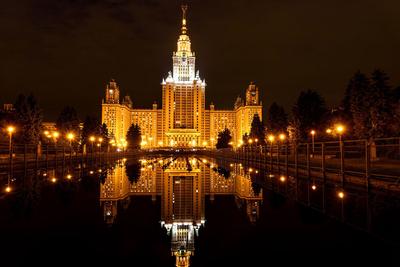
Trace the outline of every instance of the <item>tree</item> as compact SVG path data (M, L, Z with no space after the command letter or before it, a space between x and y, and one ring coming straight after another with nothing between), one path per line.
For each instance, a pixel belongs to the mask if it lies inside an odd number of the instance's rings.
M138 149L140 148L141 140L141 130L138 124L132 124L129 129L126 136L126 139L128 143L128 147L131 149Z
M256 114L258 113L254 114L253 119L251 124L250 137L253 138L258 139L258 144L263 145L265 142L265 129L263 124L258 114Z
M271 132L275 134L281 133L285 133L287 132L288 122L288 117L283 107L278 105L276 102L273 102L270 107L267 114L267 129Z
M64 135L68 132L74 132L76 135L79 131L79 123L80 123L76 110L72 107L68 106L64 108L63 108L59 115L59 116L56 122L56 126L59 131Z
M384 72L376 68L371 75L371 88L370 93L367 97L370 99L371 107L369 111L370 117L370 122L371 128L368 136L374 137L374 138L387 136L391 134L390 126L390 122L393 118L393 114L391 111L391 102L390 97L391 89L389 85L389 79L388 75Z
M295 135L297 139L303 140L307 139L310 130L313 129L317 130L321 130L326 127L323 122L327 114L327 110L325 102L322 96L315 91L311 90L301 92L292 110L293 116L293 120L290 126L294 127Z
M226 128L218 134L217 142L216 147L218 149L226 148L230 148L232 146L229 144L231 141L232 137L230 132L229 129Z
M110 140L109 135L107 125L104 123L100 125L100 128L99 133L102 138L103 138L103 142L106 144L110 143L109 142L109 138Z
M32 93L28 97L21 95L18 96L15 105L15 122L19 131L16 134L16 139L21 142L28 143L32 143L37 144L40 140L42 128L42 120L43 118L42 111L39 107L35 98Z
M82 144L87 144L89 140L90 136L98 136L100 133L100 122L95 117L87 116L83 124L82 135L81 133Z
M353 133L358 138L375 138L382 137L391 133L391 122L394 117L393 111L391 109L391 102L390 98L391 92L390 87L388 84L389 78L383 71L375 70L372 74L370 79L364 74L358 71L349 82L349 85L346 91L345 101L347 108L350 112L353 123Z
M130 163L126 162L125 165L126 168L125 169L126 174L131 184L133 183L137 183L138 179L139 181L141 170L140 172L141 167L140 163L136 162L134 163Z
M370 81L366 75L358 71L354 75L350 81L346 91L344 102L345 106L345 110L347 110L351 116L352 123L353 127L353 132L356 137L361 138L365 138L367 131L367 117L369 105L366 106L366 96L370 89Z
M393 133L395 136L399 136L400 134L400 87L398 87L392 91L392 96L393 102L392 100L392 105L393 115L394 113L393 121L391 124L393 128Z

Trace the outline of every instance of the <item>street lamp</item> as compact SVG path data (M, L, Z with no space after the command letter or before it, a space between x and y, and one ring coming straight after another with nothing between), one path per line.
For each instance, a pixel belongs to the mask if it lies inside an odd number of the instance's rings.
M5 192L8 193L10 193L12 189L10 185L11 181L12 163L12 136L15 131L15 127L11 125L7 127L7 131L9 135L9 153L10 167L10 171L9 171L7 187L5 188Z
M339 124L340 125L337 125L335 129L339 136L339 140L341 143L341 137L345 130L345 127L343 125Z
M12 136L15 131L15 127L11 125L10 124L7 128L7 131L9 135L9 161L10 167L8 179L8 187L10 186L10 182L12 173Z
M340 155L341 157L341 167L342 185L343 188L344 184L345 177L344 173L344 151L342 139L342 134L344 133L345 129L345 128L342 124L338 124L335 129L339 136Z
M75 135L71 132L67 134L67 139L69 140L70 144L70 163L72 163L72 156L73 150L72 145L72 141L75 137Z
M75 135L71 132L67 134L67 138L70 142L70 146L72 146L72 141L75 137Z
M12 136L15 131L15 127L10 125L10 126L7 127L7 131L9 135L9 151L10 161L12 158Z
M100 154L101 152L101 151L103 139L101 136L98 140L100 149Z
M315 130L311 130L310 132L312 140L312 157L314 156L315 146L314 139L316 132Z
M286 139L286 135L282 133L280 134L279 135L279 139L280 141L284 141Z
M272 146L275 139L274 135L270 134L269 136L268 134L268 140L270 143L270 170L272 173Z

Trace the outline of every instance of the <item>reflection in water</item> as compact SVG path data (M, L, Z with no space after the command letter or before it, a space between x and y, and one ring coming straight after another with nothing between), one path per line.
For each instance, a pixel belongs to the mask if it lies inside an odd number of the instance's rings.
M104 219L107 224L113 224L118 213L117 204L128 205L131 197L140 196L150 196L154 202L157 196L161 196L161 226L165 228L171 239L171 254L176 257L176 266L189 266L189 261L195 250L194 241L199 229L205 226L205 195L209 195L211 201L218 195L234 195L239 208L244 208L250 221L255 223L259 215L259 208L262 202L262 189L252 184L249 174L245 174L242 168L234 168L234 172L219 166L214 162L194 157L178 157L180 158L144 159L137 162L127 162L123 164L119 164L114 168L109 170L106 180L100 187L100 202L104 211Z

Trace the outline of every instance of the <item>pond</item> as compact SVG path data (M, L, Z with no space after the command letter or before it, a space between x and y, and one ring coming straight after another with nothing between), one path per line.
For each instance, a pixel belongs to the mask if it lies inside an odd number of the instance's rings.
M337 197L336 186L331 184L314 184L309 176L303 179L272 174L240 162L232 162L195 155L122 159L96 167L76 166L59 170L43 170L13 177L12 192L0 195L0 226L1 236L0 255L5 266L74 265L107 266L126 263L135 266L243 266L278 264L305 264L315 266L339 264L399 266L399 195L382 192L365 192L356 188L349 188L344 198Z

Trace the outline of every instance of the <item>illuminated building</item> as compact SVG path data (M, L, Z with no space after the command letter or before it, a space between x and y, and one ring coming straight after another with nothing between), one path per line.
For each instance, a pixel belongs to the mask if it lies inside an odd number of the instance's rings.
M106 124L112 138L118 143L126 138L126 134L131 124L139 124L142 134L142 146L149 148L158 146L197 147L202 146L211 147L215 146L218 134L226 128L230 129L235 144L239 143L245 133L249 133L253 116L257 113L262 119L262 104L259 99L259 88L252 82L247 89L245 99L238 97L233 110L217 110L213 103L208 110L205 104L205 95L206 81L200 77L199 71L195 67L196 56L191 47L191 43L188 33L186 16L187 6L182 6L183 14L181 32L177 42L177 48L172 57L173 65L172 72L169 72L166 78L162 80L162 104L160 108L155 103L151 109L133 109L131 100L127 95L121 102L120 89L114 79L106 86L105 97L102 104L102 122Z
M193 157L179 157L175 159L170 158L158 159L144 159L137 162L128 160L122 164L120 162L112 169L107 172L107 177L100 187L100 204L103 209L104 221L110 225L114 223L118 210L129 204L130 201L135 202L135 197L147 196L156 201L158 195L161 202L161 226L165 228L171 240L171 253L175 258L177 266L190 266L190 257L194 255L195 249L195 239L200 228L205 226L205 197L208 195L212 201L216 196L233 195L238 206L244 210L250 222L254 223L258 219L263 195L261 190L255 194L249 174L245 172L243 168L236 164L232 166L231 174L228 178L221 175L210 166L217 167L215 162L203 161ZM136 179L129 177L130 173L134 174Z

